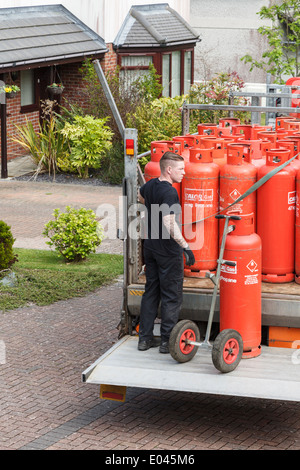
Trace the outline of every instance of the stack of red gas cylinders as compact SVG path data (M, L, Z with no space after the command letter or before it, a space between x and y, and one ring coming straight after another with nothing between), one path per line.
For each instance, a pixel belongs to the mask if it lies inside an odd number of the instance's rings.
M242 216L253 214L254 231L260 237L262 244L261 275L262 281L272 283L284 283L294 281L300 283L300 122L294 117L281 117L276 119L275 131L271 126L242 125L238 119L232 118L220 119L219 124L209 123L198 124L198 135L174 136L172 140L152 142L151 149L151 159L145 168L145 181L160 176L159 162L162 155L169 150L183 156L185 161L185 176L181 184L174 185L179 195L182 206L182 233L194 252L196 261L194 266L190 267L185 266L185 276L190 277L203 277L208 271L215 272L217 265L219 246L224 224L223 220L217 221L214 216L218 213L227 214L238 213ZM258 181L275 168L286 162L297 155L296 158L257 190L235 203L243 195Z

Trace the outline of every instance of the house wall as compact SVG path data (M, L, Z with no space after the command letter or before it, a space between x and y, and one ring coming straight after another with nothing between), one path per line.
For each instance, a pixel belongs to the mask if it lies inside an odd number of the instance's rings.
M34 128L37 132L39 129L40 115L39 111L23 113L21 111L21 93L18 93L15 98L6 100L7 114L7 154L8 160L21 156L28 153L26 150L12 140L17 131L16 126L21 126L26 124L26 120L32 122ZM80 69L83 63L78 63L61 65L60 74L62 82L65 88L63 94L60 99L60 104L67 107L67 103L75 103L83 108L87 107L86 97L82 92L83 84ZM13 83L20 86L19 79ZM0 145L1 143L1 135L0 137Z
M12 140L16 135L17 130L15 126L21 126L25 124L27 119L31 121L33 125L35 130L38 131L39 121L39 112L36 111L34 112L24 114L20 112L21 108L21 97L20 93L16 93L18 94L12 99L6 99L7 120L6 124L7 128L7 156L8 160L12 159L16 157L21 156L27 153L25 150ZM20 86L19 80L15 80L14 84ZM1 134L0 136L0 145L1 143Z
M266 83L266 74L263 70L255 69L251 72L249 64L245 64L240 60L244 55L249 54L256 60L260 60L267 45L266 39L258 32L258 28L263 25L271 25L267 20L262 21L257 13L264 6L268 7L279 0L208 0L190 0L190 24L201 36L202 41L197 44L195 51L195 80L209 79L216 73L236 72L246 83Z

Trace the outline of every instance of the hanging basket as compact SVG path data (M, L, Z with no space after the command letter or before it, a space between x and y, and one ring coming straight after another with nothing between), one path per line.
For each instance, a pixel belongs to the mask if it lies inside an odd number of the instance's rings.
M51 94L56 95L61 95L63 93L64 87L63 85L49 85L47 88Z
M6 94L6 98L9 99L13 99L17 96L17 92L11 91L13 92L7 92Z
M18 86L14 85L5 85L0 88L0 93L5 93L6 100L7 99L11 99L15 98L20 89Z

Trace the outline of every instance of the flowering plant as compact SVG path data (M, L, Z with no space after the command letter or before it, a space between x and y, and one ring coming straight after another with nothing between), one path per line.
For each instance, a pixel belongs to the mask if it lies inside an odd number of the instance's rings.
M50 85L48 85L48 88L55 89L62 89L63 91L64 87L61 83L53 83Z
M14 85L5 85L1 87L0 88L0 92L11 93L15 93L20 91L20 88L18 86Z

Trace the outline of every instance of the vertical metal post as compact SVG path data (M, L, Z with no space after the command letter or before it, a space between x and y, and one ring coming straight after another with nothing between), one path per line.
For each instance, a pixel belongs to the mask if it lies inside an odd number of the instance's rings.
M269 73L267 74L266 89L267 93L275 93L276 91L276 85L272 85L271 82L271 74ZM275 114L273 113L266 113L266 125L273 125L274 127L275 121ZM276 103L275 102L275 98L268 97L266 101L266 106L269 107L274 107Z
M280 106L283 107L291 107L291 98L281 98L281 102ZM283 94L288 94L290 93L290 89L287 85L286 87L282 87L282 90L281 90Z
M251 120L252 124L261 124L261 113L257 112L252 112L251 115ZM251 106L259 106L259 97L257 96L252 96L251 101Z
M137 129L132 129L126 128L124 134L124 138L125 170L125 177L127 190L128 214L128 227L130 227L130 223L136 219L136 215L138 199L138 173L137 154L138 152ZM138 273L138 264L139 260L138 253L138 241L135 237L131 237L128 230L127 237L127 248L128 270L128 282L132 283L136 280ZM127 140L134 140L134 155L128 155L126 151L126 146Z
M5 180L8 176L7 159L7 125L6 114L7 116L6 109L6 102L0 104L1 112L0 111L1 119L1 178Z
M189 134L190 123L189 116L190 118L188 106L187 108L186 103L186 102L184 102L182 108L182 135L186 135Z
M234 105L234 96L229 93L229 97L228 102L229 105ZM233 118L234 114L234 112L233 111L229 111L229 117Z

